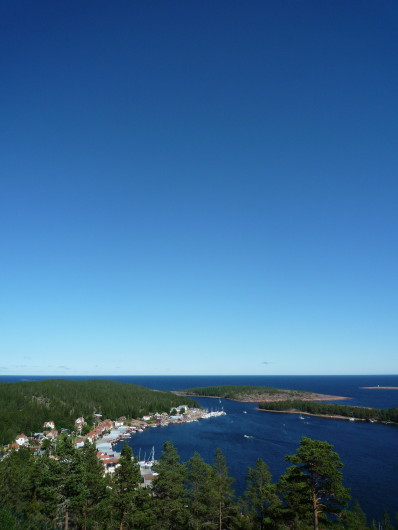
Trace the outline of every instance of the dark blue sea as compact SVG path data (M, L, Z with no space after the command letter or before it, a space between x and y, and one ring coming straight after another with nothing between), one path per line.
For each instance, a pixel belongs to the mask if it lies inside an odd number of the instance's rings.
M255 465L256 459L261 457L268 465L275 480L285 471L287 464L284 459L285 455L294 453L302 436L327 441L332 444L344 464L343 474L346 486L350 488L353 499L357 499L370 518L380 519L384 510L394 513L398 511L398 427L384 425L309 417L301 421L298 415L269 413L256 410L256 404L241 403L217 399L199 398L200 405L213 410L223 407L228 415L182 425L170 425L164 428L150 429L134 436L129 441L135 454L148 455L154 445L156 458L160 456L163 442L173 440L183 461L187 460L197 450L208 463L212 461L216 448L221 448L227 459L231 475L236 478L235 489L237 494L241 494L245 486L246 467ZM398 390L368 389L360 388L367 386L398 386L398 375L379 375L375 376L110 376L92 377L137 384L158 390L177 390L197 386L233 384L250 384L311 391L332 395L350 397L349 404L381 408L398 407ZM45 379L39 376L0 377L0 382ZM67 377L74 380L85 379L89 377Z

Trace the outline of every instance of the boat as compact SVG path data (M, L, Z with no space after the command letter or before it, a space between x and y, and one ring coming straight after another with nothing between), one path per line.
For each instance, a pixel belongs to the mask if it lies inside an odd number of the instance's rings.
M243 413L246 414L247 414L247 411L244 410Z
M140 468L141 472L143 472L143 470L148 470L152 468L152 466L156 461L155 462L154 450L154 446L153 446L149 456L147 460L146 458L146 454L144 455L144 459L140 461L140 456L141 448L139 451L139 461L138 461Z
M222 410L223 411L213 411L204 413L202 416L203 419L207 419L209 418L221 416L226 415L226 412Z

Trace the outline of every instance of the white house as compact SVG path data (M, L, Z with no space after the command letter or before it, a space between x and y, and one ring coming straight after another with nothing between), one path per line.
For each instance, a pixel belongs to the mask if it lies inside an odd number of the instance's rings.
M80 417L75 420L75 427L80 433L83 427L84 426L88 424L85 421L84 417Z
M16 437L16 442L19 446L28 445L29 443L28 437L24 434L21 434Z
M85 440L80 438L76 439L75 445L76 449L82 448L84 446Z
M55 428L55 423L52 421L48 421L43 424L43 425L44 428L48 428L52 430L56 429Z

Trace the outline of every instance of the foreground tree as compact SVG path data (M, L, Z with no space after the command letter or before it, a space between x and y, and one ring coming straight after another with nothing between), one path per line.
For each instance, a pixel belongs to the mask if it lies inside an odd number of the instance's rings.
M154 481L152 491L155 496L155 512L158 522L158 528L173 529L187 529L188 512L185 506L185 492L184 488L185 472L185 466L180 463L180 458L175 447L171 441L164 442L161 458L153 467L154 472L159 473Z
M279 499L276 493L276 486L271 481L271 474L266 463L260 458L257 460L254 468L249 467L246 479L247 483L247 487L243 497L243 501L245 506L245 511L249 516L254 528L262 530L273 526L269 516L272 509L277 507L280 503Z
M301 530L311 528L313 519L311 495L306 480L306 475L293 465L286 470L285 474L281 476L277 486L277 490L281 500L281 505L273 510L272 519L276 528L289 528L289 530Z
M32 481L35 461L31 451L26 448L22 447L17 451L12 450L9 455L0 462L0 493L1 503L19 512L24 513L28 512L33 493L34 487Z
M120 530L129 526L129 524L134 517L137 507L137 502L139 487L141 482L141 478L138 460L133 458L133 453L131 447L125 444L121 452L119 462L120 466L116 469L113 487L114 494L114 503L116 510Z
M294 465L286 471L285 484L292 486L290 496L295 493L310 502L314 530L318 530L320 515L327 520L327 516L339 517L350 498L348 491L343 485L341 469L343 465L337 453L333 452L333 446L326 442L318 441L303 437L295 455L287 455L286 460Z
M108 495L105 481L103 476L104 472L103 465L97 458L97 449L95 444L87 442L81 450L83 462L83 472L81 478L84 485L84 494L81 506L81 517L83 530L97 526L104 520L104 512L107 512L108 505L107 500Z
M211 465L207 464L196 451L187 463L186 470L186 481L185 485L189 519L188 523L190 528L198 529L203 528L217 528L217 502L215 494L215 472Z
M234 501L234 494L232 486L234 479L230 476L226 461L221 449L217 449L213 463L213 468L215 473L214 478L214 490L215 496L214 496L217 506L217 526L220 530L225 529L236 528L238 525L238 511L236 503Z
M367 525L367 520L366 515L363 511L358 501L354 501L352 509L347 511L343 512L342 517L343 527L348 530L367 530L368 526Z

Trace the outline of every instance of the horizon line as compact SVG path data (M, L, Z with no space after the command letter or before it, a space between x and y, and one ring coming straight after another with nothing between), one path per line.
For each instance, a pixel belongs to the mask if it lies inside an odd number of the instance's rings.
M0 377L348 377L377 376L398 376L398 373L368 373L364 374L166 374L168 375L162 374L0 374Z

